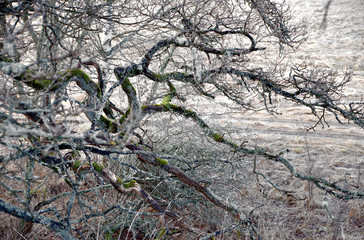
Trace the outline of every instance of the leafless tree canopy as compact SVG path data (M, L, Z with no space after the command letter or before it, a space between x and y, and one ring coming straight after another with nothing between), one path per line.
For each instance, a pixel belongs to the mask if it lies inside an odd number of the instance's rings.
M327 125L326 115L334 115L338 122L346 121L364 128L363 102L346 102L341 89L352 79L349 73L341 74L304 65L286 65L267 60L263 54L269 48L282 54L299 46L306 36L303 22L294 21L287 4L268 0L170 0L142 1L127 0L29 1L1 0L0 5L0 68L1 72L0 119L1 148L0 165L0 210L22 220L24 234L38 224L45 226L64 239L83 238L106 238L112 227L125 229L120 234L143 238L179 237L184 236L208 238L236 229L253 239L260 238L253 219L254 214L225 198L224 191L202 180L219 169L192 151L213 152L216 158L228 153L233 161L249 160L244 167L252 169L258 178L254 158L280 163L296 178L312 182L318 188L341 199L364 198L364 193L325 179L301 173L283 155L257 146L250 148L229 137L209 119L198 113L203 107L198 99L215 103L219 101L240 111L267 111L275 115L275 100L290 101L309 109L317 119L317 124ZM231 225L212 234L186 217L183 202L198 203L201 214L213 206L222 214L228 213ZM190 132L174 142L168 138L179 132ZM266 180L284 194L294 194L278 187L274 182ZM230 162L220 160L219 164L226 165Z

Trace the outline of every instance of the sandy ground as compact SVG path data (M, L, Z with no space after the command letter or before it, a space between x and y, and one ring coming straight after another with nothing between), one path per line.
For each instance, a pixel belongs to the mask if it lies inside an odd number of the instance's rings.
M306 1L292 0L286 1L292 4L294 10L302 17L306 17L309 21L308 41L302 46L297 54L298 57L307 57L330 68L341 70L346 70L348 69L356 71L358 75L364 76L364 13L364 2L361 0L332 0L329 6L326 21L326 27L322 27L326 5L329 0L310 0Z

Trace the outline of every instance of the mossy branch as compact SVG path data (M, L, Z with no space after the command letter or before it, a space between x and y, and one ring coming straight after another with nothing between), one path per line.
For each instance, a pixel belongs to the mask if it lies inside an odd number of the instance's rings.
M151 205L154 210L163 215L170 217L176 221L179 217L173 213L166 210L161 207L138 183L134 180L127 182L122 181L122 179L101 164L96 162L91 162L92 166L96 171L105 181L110 183L118 192L123 193L129 193L133 192L142 198ZM86 162L75 161L71 167L77 175L83 173L81 172L86 172L91 170L90 164Z
M64 71L60 71L52 76L45 76L28 69L22 64L18 63L14 63L9 59L1 58L2 62L0 60L0 70L7 74L13 74L15 79L38 91L43 91L54 92L66 86L69 82L74 81L88 96L89 105L93 99L100 99L102 95L102 91L98 84L92 81L90 77L85 72L80 69L76 68ZM101 126L114 132L117 132L117 125L107 117L102 116L97 121ZM107 100L104 111L109 115L107 116L112 117L112 114L110 106L112 105L110 101ZM135 92L135 89L131 89L126 80L122 87L128 92L129 97L130 93ZM94 123L95 114L90 113L86 116ZM136 99L136 94L134 94L134 95ZM38 116L36 119L40 119Z
M14 78L19 81L36 90L45 90L53 92L67 85L71 81L75 81L78 86L83 90L90 96L94 95L99 98L101 95L101 90L99 86L94 82L91 79L85 72L77 68L59 72L50 77L50 76L41 75L29 69L18 73ZM22 66L26 69L26 67L19 63L15 63Z
M130 129L137 125L139 117L141 112L139 102L137 97L137 93L135 89L130 81L128 77L131 77L136 75L139 74L139 70L138 70L137 66L132 65L131 67L127 68L115 68L114 72L117 78L121 84L123 90L127 96L129 105L129 108L127 112L123 115L119 121L119 124L123 126L121 130L122 130L124 133L127 126Z
M324 179L311 176L305 175L298 173L290 162L279 154L279 155L272 154L261 148L250 149L240 146L232 141L227 139L222 135L214 131L208 126L206 122L201 119L196 112L192 111L180 106L171 104L167 105L159 105L143 106L142 109L145 114L149 114L155 112L173 112L193 120L204 130L205 134L213 140L218 143L222 143L230 147L235 151L250 155L257 156L261 156L267 159L282 163L291 173L294 176L302 180L307 181L313 182L317 187L341 199L364 199L364 193L360 192L350 191L339 186L335 183L330 182Z
M177 95L176 89L173 84L169 81L168 80L168 85L170 89L170 91L163 99L161 103L161 105L168 106L173 98L174 97Z

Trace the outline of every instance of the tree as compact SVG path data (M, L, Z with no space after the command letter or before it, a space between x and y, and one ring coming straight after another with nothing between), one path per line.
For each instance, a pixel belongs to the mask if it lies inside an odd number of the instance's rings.
M1 1L1 47L0 64L2 86L1 103L1 186L4 193L0 199L0 210L22 220L21 233L30 232L35 222L45 226L64 239L108 237L117 228L121 237L152 238L191 236L208 238L239 228L238 235L247 234L253 239L259 238L253 211L244 211L233 202L224 198L226 191L215 184L204 181L212 172L219 178L229 177L217 174L217 168L234 162L251 169L257 178L262 177L282 194L293 195L256 170L257 159L281 164L296 178L311 182L320 189L341 199L364 199L364 193L342 184L299 172L285 156L284 151L279 153L256 146L251 148L239 143L217 126L213 128L213 119L206 119L198 113L205 106L190 107L201 102L226 102L228 108L235 108L241 111L266 111L275 115L275 99L291 101L309 109L317 119L317 124L325 125L327 116L333 115L340 122L345 120L364 128L363 102L345 103L341 90L351 79L350 73L339 74L305 65L288 67L285 63L273 63L260 54L273 48L283 54L296 47L304 40L305 24L295 24L288 6L268 0L222 1L171 1L167 0L153 1ZM192 224L196 216L184 217L183 201L192 202L202 212L208 212L208 203L220 209L217 214L228 213L230 226L208 234L203 228ZM51 192L52 184L50 176L64 181L61 190ZM218 156L219 161L208 162L211 155ZM223 156L228 156L232 161L225 161ZM150 221L159 218L158 224ZM38 200L43 190L43 199Z

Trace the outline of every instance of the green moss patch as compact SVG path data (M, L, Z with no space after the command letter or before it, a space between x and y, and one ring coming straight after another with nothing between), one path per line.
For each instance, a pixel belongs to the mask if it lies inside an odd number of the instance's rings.
M104 169L104 166L101 164L94 162L92 162L92 166L93 166L95 170L99 172Z
M124 188L128 188L133 187L138 183L134 180L131 180L131 181L124 183L125 182L122 183L124 187Z
M157 163L160 165L165 166L163 165L168 165L168 161L164 159L158 158L156 158Z

